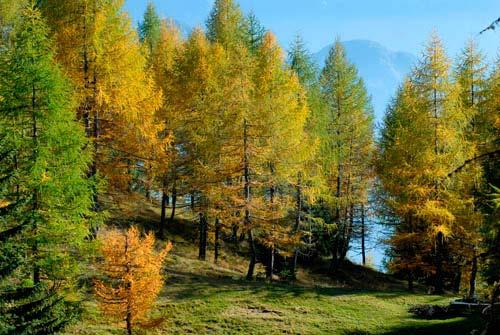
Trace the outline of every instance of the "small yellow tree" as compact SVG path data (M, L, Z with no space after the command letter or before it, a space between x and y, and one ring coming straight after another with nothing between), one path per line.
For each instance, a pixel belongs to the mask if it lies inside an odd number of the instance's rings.
M106 280L95 280L95 290L101 310L106 314L117 319L126 321L127 334L131 335L133 326L144 319L160 291L163 284L163 277L161 273L162 264L166 256L172 247L171 243L167 244L165 248L159 252L155 251L155 237L151 232L142 239L137 228L134 227L125 232L116 229L105 232L101 237L101 250L104 260L99 266Z

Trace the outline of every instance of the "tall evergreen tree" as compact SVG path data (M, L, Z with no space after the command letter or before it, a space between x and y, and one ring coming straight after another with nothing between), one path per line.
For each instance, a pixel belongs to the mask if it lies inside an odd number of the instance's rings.
M162 96L163 100L162 105L157 112L157 120L162 125L160 129L160 137L167 139L172 139L172 143L163 143L163 152L158 157L153 163L153 176L156 183L162 194L161 206L160 231L160 235L164 236L164 230L167 220L166 208L170 193L174 193L172 206L176 206L177 185L176 181L185 164L184 159L177 150L178 146L182 144L183 139L181 130L185 121L189 119L189 115L180 111L178 103L178 93L182 92L176 89L179 80L178 63L182 61L184 43L179 30L171 20L163 20L161 28L160 39L150 58L150 70L157 86L162 90ZM175 208L171 211L175 216ZM171 219L175 218L171 215Z
M448 179L448 173L468 156L467 147L463 141L465 129L467 125L467 115L461 107L459 96L459 87L450 80L450 63L446 56L441 42L437 35L433 34L417 67L409 80L404 86L392 110L383 132L379 162L379 174L384 185L392 197L391 204L398 214L401 224L391 242L397 252L392 263L393 270L407 270L410 287L416 268L409 263L419 266L420 276L430 276L433 281L427 283L433 286L436 292L443 292L445 281L455 269L452 269L451 249L446 240L452 235L453 223L457 220L451 204L464 202L453 189L453 181Z
M421 100L421 112L426 115L431 125L428 129L426 145L420 149L425 156L427 168L421 167L425 172L420 176L425 178L418 183L423 189L424 194L422 206L417 215L428 224L428 231L431 243L435 242L431 252L433 256L432 264L435 271L434 286L437 293L443 293L445 259L447 250L445 237L450 233L451 224L455 219L453 213L446 207L446 199L453 197L453 193L448 191L449 186L440 181L446 178L447 172L467 154L461 140L467 119L458 98L458 88L450 81L450 64L439 37L434 32L426 48L423 58L417 67L413 78L418 95Z
M267 148L261 153L259 175L255 177L260 181L265 200L264 211L256 214L255 222L259 216L261 225L256 225L260 242L270 249L270 255L268 263L268 278L271 279L274 267L274 253L278 252L284 255L290 254L297 241L294 235L298 230L294 229L296 217L288 214L296 211L296 188L300 182L299 177L304 171L304 166L314 149L305 133L305 124L309 114L305 92L294 73L285 67L283 53L272 33L267 33L264 37L262 45L256 53L256 62L254 78L254 104L252 110L256 117L253 126L260 129L262 138Z
M251 52L255 52L261 47L264 37L266 33L266 29L262 25L253 12L250 12L245 18L243 28L243 32L245 39L247 47Z
M153 52L160 40L161 36L161 20L159 16L153 3L149 2L146 10L144 14L143 21L140 22L138 28L140 41L147 46L149 53Z
M245 18L238 4L233 0L215 0L212 10L207 21L207 36L210 42L218 42L226 49L231 49L235 48L240 44L245 44L248 40L245 35Z
M377 174L380 179L384 191L383 204L386 208L386 216L394 227L394 233L389 242L390 246L389 253L390 261L389 270L394 273L406 277L408 281L408 288L411 292L414 287L414 281L422 276L426 267L425 263L419 251L424 249L426 239L425 226L416 216L420 202L419 195L411 186L421 172L415 168L409 168L409 162L416 162L420 148L427 140L420 137L415 137L413 132L417 125L425 124L427 116L418 112L419 101L415 88L408 78L399 89L387 110L378 144Z
M205 178L197 175L196 163L204 160L203 155L212 152L213 148L205 147L206 153L199 150L200 140L204 135L204 129L208 123L211 109L213 78L213 63L211 59L211 46L205 35L201 29L195 29L191 33L180 53L178 59L175 63L172 95L173 109L173 114L168 121L174 136L173 157L169 173L166 180L171 189L173 210L175 210L176 197L184 195L197 193L198 197L195 205L194 200L192 209L199 211L200 226L204 227L207 219L207 205L203 193L207 184ZM173 219L174 211L171 217Z
M196 151L201 159L202 165L195 166L195 175L203 195L198 197L201 205L206 207L215 221L216 235L220 237L220 232L225 232L232 229L234 240L237 241L236 234L245 232L243 221L245 203L250 201L250 197L244 197L242 182L242 175L245 170L244 148L250 145L248 139L249 131L248 120L251 100L253 60L244 44L240 44L238 48L228 49L224 48L220 43L215 43L212 48L210 58L210 74L211 80L207 81L206 92L212 92L207 96L203 94L206 110L200 122L208 127L204 126L197 130L195 138ZM215 244L219 245L220 241L216 239Z
M10 48L0 51L0 131L1 135L0 172L0 279L0 317L5 326L0 332L4 334L53 334L62 329L73 317L75 309L68 298L74 279L79 273L77 259L82 260L78 255L88 231L88 218L92 199L92 181L86 178L90 157L83 129L74 117L72 92L68 90L68 83L54 62L51 42L47 36L48 30L38 11L29 6L22 10L20 17L16 23Z
M330 248L332 257L331 270L333 271L341 265L348 251L356 214L355 207L360 205L367 198L364 194L367 190L366 186L367 178L364 174L369 165L369 158L373 150L372 108L363 81L359 76L354 65L349 62L341 42L337 40L330 52L320 78L321 92L325 107L320 118L322 127L319 131L323 170L328 191L324 198L324 202L331 211L329 224L334 226L329 230Z
M311 89L312 86L317 83L318 75L318 71L317 67L312 58L312 56L307 49L305 43L300 35L297 35L291 44L289 48L287 61L290 67L294 70L298 77L301 84L305 86L306 88Z
M294 231L299 231L304 232L303 236L311 236L313 223L323 223L321 219L316 221L311 215L310 210L311 206L315 203L317 195L321 193L324 183L320 165L321 159L318 142L321 134L317 131L320 127L319 119L322 113L322 102L320 91L317 65L314 62L312 56L306 48L303 40L298 34L290 46L287 56L287 62L290 68L296 75L306 94L309 111L305 125L305 129L306 134L303 140L303 145L309 149L309 156L307 160L302 163L302 168L297 177L296 186L296 195L295 222ZM301 250L313 247L303 239L295 248L290 270L292 278L295 278L299 256Z
M481 194L485 188L482 166L479 161L469 165L459 173L453 176L453 191L457 194L456 199L451 205L455 207L453 211L457 221L453 226L453 251L456 255L457 275L455 290L458 291L460 283L464 279L468 279L468 296L470 300L474 298L479 258L479 252L480 228L483 224L480 202ZM470 40L459 57L453 72L455 80L459 85L459 97L462 109L467 119L468 124L465 130L464 146L469 147L469 157L477 157L482 150L481 148L487 140L487 134L484 129L487 125L485 116L486 82L486 73L487 67L484 63L484 57L478 50L474 41Z

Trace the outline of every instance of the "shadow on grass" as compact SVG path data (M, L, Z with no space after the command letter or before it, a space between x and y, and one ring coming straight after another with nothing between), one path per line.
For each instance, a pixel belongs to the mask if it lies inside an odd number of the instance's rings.
M414 325L416 324L408 325L402 324L395 328L383 333L377 332L372 333L360 330L350 330L340 333L343 335L468 335L475 329L482 329L483 325L483 322L480 316L472 316L468 317L455 318L452 320L446 322L436 323L429 320L428 324Z
M218 276L194 274L192 272L168 269L169 277L167 285L172 284L179 284L178 290L175 290L176 299L191 299L208 298L216 296L219 294L242 291L246 292L250 292L270 300L277 299L282 299L286 297L299 297L303 295L315 296L335 296L365 294L378 294L383 297L394 295L399 296L407 294L406 292L396 292L386 293L374 291L347 288L327 287L310 287L296 286L292 284L274 282L270 283L261 280L249 281L242 279L236 279L226 276Z
M202 275L176 270L170 270L169 282L172 284L170 293L174 295L176 300L207 299L219 298L224 299L226 294L237 295L241 292L245 292L245 296L254 297L258 301L280 300L289 297L300 297L307 294L308 298L316 296L339 296L368 294L383 299L389 299L407 295L406 291L396 292L384 292L369 290L357 290L346 288L324 287L305 287L282 283L274 283L270 284L264 281L252 281L240 280L225 276ZM482 321L479 315L473 315L468 317L457 317L445 320L425 320L417 318L402 319L400 325L388 331L381 331L369 332L362 330L345 330L341 335L396 335L400 334L409 335L469 335L471 331L482 327ZM443 299L437 296L436 299Z
M424 293L418 291L414 292L410 292L406 290L397 290L389 292L385 291L370 290L369 292L373 292L373 297L387 300L400 298L402 296L409 296L414 295L416 296L427 295L428 299L427 298L427 303L438 302L442 301L443 299L449 297L446 295L428 295ZM453 295L449 295L450 299L451 298L455 297Z
M483 325L483 322L480 316L472 316L468 317L461 317L450 320L444 323L436 323L427 325L417 326L408 326L402 325L398 328L385 333L382 335L397 335L401 334L410 335L442 335L446 334L455 335L469 335L473 329L481 329Z

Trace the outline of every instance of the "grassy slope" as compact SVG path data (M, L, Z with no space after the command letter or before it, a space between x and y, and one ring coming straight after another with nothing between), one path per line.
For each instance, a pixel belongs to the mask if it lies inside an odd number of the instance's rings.
M247 260L227 251L218 265L196 260L196 250L186 233L188 241L181 237L178 231L169 236L176 244L166 267L167 278L164 290L158 300L153 317L163 317L164 321L158 328L147 330L138 330L137 334L342 334L467 334L477 325L478 319L455 318L444 320L422 320L413 318L406 310L412 305L422 303L445 304L452 298L419 294L407 294L395 280L388 280L387 289L369 289L371 279L379 288L384 275L354 267L352 281L357 286L364 282L366 289L355 290L321 275L300 272L298 284L268 284L262 281L249 282L242 280L247 264ZM108 321L98 310L91 296L85 303L86 311L81 322L68 329L67 334L125 334L122 325ZM344 283L348 280L348 274L342 273Z

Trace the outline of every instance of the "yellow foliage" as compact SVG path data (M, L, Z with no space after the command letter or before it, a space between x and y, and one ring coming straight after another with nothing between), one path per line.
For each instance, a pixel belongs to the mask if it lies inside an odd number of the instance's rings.
M440 233L445 237L450 236L451 234L451 230L449 226L445 224L441 224L434 227L433 228L434 236L437 236L439 232Z
M125 232L115 229L104 232L99 237L103 261L98 266L106 280L95 280L95 293L98 299L101 310L106 314L119 320L127 320L127 326L131 327L144 319L163 286L163 277L161 272L163 261L173 246L170 242L159 252L155 252L155 239L153 233L148 233L145 237L141 237L138 229L134 227Z
M95 143L94 159L97 172L108 180L107 186L114 191L128 190L132 168L138 160L160 160L163 165L168 158L164 153L163 147L168 146L170 141L169 137L159 137L158 134L162 128L155 118L156 112L161 107L162 95L146 68L146 58L142 50L136 33L127 15L122 12L123 0L94 1L84 0L67 1L59 0L46 0L41 7L53 32L57 47L57 59L76 88L76 99L80 105L75 114L86 124L87 134Z
M0 209L3 208L7 207L10 203L8 200L4 199L0 199Z
M454 221L454 216L449 209L443 207L443 203L439 201L429 200L425 202L423 207L418 210L417 215L418 216L428 221L428 222L432 222L436 224L442 224L446 223L448 224Z

